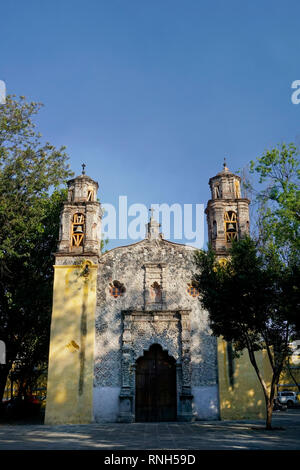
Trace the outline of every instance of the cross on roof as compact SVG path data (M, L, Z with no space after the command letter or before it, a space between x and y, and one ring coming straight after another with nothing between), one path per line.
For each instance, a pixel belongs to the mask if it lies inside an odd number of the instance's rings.
M151 207L149 210L150 214L151 213L150 217L153 218L154 208Z
M82 166L82 173L84 176L85 172L85 168L86 166L84 163L80 166Z

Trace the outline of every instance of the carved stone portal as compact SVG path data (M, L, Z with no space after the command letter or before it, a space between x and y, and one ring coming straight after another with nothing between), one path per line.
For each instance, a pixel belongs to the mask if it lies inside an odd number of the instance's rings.
M121 376L122 385L120 395L120 405L119 422L131 422L135 421L135 370L136 360L143 355L144 351L149 349L152 344L159 344L171 356L176 360L177 409L177 421L192 421L193 417L192 409L191 378L190 335L190 328L189 309L179 309L177 310L157 310L153 311L137 310L127 310L122 312L123 325L122 338L122 353Z

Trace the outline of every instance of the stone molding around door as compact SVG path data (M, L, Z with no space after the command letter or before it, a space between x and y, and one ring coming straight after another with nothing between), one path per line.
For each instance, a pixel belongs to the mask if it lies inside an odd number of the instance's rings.
M175 310L146 311L144 310L126 310L122 312L122 341L121 384L119 422L135 422L135 370L136 360L144 354L144 351L149 349L152 344L159 344L171 356L176 360L177 406L177 421L193 421L193 416L192 409L191 378L190 333L190 309L179 309Z

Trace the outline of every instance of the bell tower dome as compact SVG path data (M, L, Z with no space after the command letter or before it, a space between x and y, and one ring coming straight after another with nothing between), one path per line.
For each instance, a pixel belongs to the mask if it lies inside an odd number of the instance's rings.
M209 184L211 192L211 198L208 202L206 210L208 227L208 234L209 242L216 253L220 257L227 255L233 241L243 237L249 233L249 208L250 200L241 196L241 191L240 187L241 179L239 176L234 174L227 168L226 162L224 159L223 170L209 180Z

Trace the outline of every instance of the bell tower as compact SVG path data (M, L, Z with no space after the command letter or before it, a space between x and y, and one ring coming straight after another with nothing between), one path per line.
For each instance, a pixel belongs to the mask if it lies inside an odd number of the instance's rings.
M98 256L100 253L101 214L100 204L97 200L98 183L85 175L84 169L81 175L67 182L68 188L68 199L65 203L61 214L61 219L58 249L57 255L94 255Z
M226 166L226 162L224 159L223 170L209 180L209 184L211 192L211 198L208 202L205 212L207 216L209 242L219 258L227 256L233 240L237 240L249 233L249 208L250 200L246 198L241 197L241 188L240 190L241 178L237 175L233 174Z
M98 183L85 174L85 164L81 175L67 182L68 197L63 206L61 214L58 247L55 256L52 315L51 324L45 424L60 424L65 423L76 424L93 422L93 387L94 365L95 320L98 262L101 244L101 219L102 215L101 206L97 199Z

